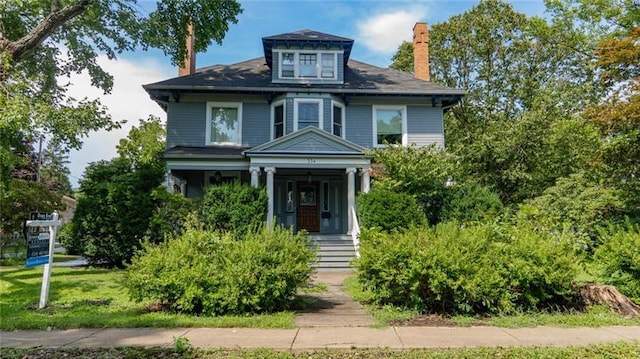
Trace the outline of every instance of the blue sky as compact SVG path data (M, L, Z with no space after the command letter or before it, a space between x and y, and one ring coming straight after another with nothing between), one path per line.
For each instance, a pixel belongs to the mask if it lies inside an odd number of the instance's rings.
M450 16L461 13L473 6L478 1L440 1L416 0L407 2L375 0L371 1L352 0L338 1L302 0L254 0L240 1L244 11L238 18L238 24L231 24L222 45L212 44L206 52L197 54L197 68L218 64L230 64L262 56L262 37L304 29L309 29L355 39L351 58L381 67L387 67L395 50L402 41L411 39L413 25L418 21L425 21L430 24L446 21ZM98 62L114 76L114 88L111 95L105 95L92 88L86 74L71 77L72 87L69 94L77 98L100 98L107 107L113 118L117 120L125 119L129 122L121 130L93 133L86 139L82 150L73 152L70 157L71 182L75 188L88 163L104 159L109 160L117 154L115 148L119 139L125 137L131 127L138 124L138 119L147 118L150 113L165 119L164 114L142 89L141 85L177 76L177 70L159 50L130 52L120 55L117 61L111 61L101 57ZM517 11L530 15L543 15L544 7L542 0L513 0L512 4ZM154 7L155 1L138 0L142 9Z

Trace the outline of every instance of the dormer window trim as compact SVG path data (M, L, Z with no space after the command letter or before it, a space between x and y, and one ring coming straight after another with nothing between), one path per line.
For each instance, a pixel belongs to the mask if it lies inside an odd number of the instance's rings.
M343 50L316 50L294 49L274 49L273 52L279 54L278 59L279 63L278 70L278 80L309 80L334 81L338 81L338 54L342 54ZM315 68L315 76L306 75L301 70L306 64L308 67L310 62L314 62ZM332 61L332 67L327 66L327 61ZM332 73L332 76L322 76L328 73ZM293 76L290 76L291 71L293 72Z

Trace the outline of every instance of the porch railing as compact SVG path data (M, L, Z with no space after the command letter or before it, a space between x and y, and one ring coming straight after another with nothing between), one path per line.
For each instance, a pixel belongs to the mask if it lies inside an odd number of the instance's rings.
M350 208L350 215L352 219L352 226L351 234L354 246L355 252L356 257L359 257L359 239L360 229L358 220L356 212L354 208L352 208L354 207Z

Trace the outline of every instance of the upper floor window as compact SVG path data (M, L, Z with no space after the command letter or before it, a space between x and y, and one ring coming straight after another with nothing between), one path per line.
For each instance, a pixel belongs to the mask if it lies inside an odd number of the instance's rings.
M285 101L278 101L273 103L271 109L272 113L271 114L272 122L271 135L271 139L275 139L283 136L285 131Z
M220 145L241 145L241 135L242 103L233 103L207 102L207 120L206 127L207 145L215 144Z
M383 146L387 144L406 144L406 106L373 106L373 122L374 146Z
M335 78L335 54L327 53L321 53L321 78Z
M280 52L280 71L279 78L324 79L333 80L337 79L337 52L307 51L299 50L301 51L286 51Z
M308 77L317 78L317 54L312 54L301 53L299 56L299 77Z
M294 68L295 60L295 54L293 53L282 53L281 76L284 77L295 77L295 72Z
M332 133L337 136L344 137L344 106L336 102L332 102Z
M322 99L294 99L294 131L310 126L314 126L322 129Z

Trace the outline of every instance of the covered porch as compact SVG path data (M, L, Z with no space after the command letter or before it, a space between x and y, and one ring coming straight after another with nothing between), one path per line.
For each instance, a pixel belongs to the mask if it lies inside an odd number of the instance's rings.
M325 234L352 234L355 224L355 197L357 192L368 192L370 187L370 171L371 160L365 153L365 149L350 142L314 127L308 127L270 142L243 152L250 162L251 184L258 187L264 174L264 183L269 200L267 224L275 223L312 233Z

